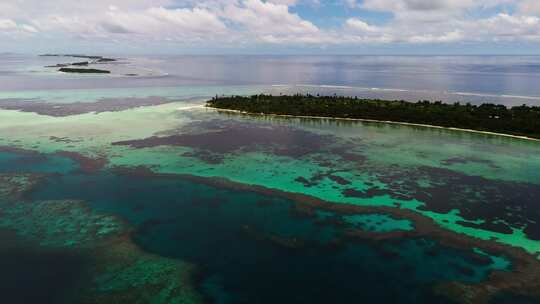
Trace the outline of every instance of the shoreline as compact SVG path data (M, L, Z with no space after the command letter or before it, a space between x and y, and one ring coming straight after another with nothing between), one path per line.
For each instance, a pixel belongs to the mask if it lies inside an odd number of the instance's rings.
M486 131L482 131L471 129L467 129L452 127L446 127L434 125L414 123L368 119L354 118L325 117L323 116L296 115L280 114L276 114L256 113L243 111L239 110L225 109L208 106L204 107L220 111L241 114L248 115L267 116L289 118L322 119L358 122L383 123L385 124L421 127L463 132L480 134L525 140L529 141L540 142L540 139L524 136L501 133Z

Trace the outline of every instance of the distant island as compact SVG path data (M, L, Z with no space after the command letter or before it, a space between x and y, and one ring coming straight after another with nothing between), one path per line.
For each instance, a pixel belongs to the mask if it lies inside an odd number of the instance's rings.
M46 66L46 68L57 68L73 66L88 66L89 64L89 62L87 61L83 62L78 62L70 63L58 64L54 65Z
M107 70L94 69L92 68L68 68L64 67L59 69L60 72L69 73L74 73L93 74L108 74L111 72Z
M257 114L264 114L319 117L372 120L425 125L496 133L540 139L540 107L533 107L524 105L508 108L504 105L488 104L477 105L456 103L452 104L447 104L440 101L433 102L427 101L409 102L402 100L360 99L356 97L299 95L283 95L279 96L265 95L254 95L249 97L239 96L221 97L217 96L207 102L207 107Z
M111 72L107 70L91 68L80 68L83 67L89 67L90 65L111 63L117 61L117 59L103 57L103 56L80 55L76 54L43 54L39 57L70 57L80 59L85 59L88 61L83 61L67 63L59 63L54 65L44 66L47 68L59 68L58 71L66 73L72 73L95 74L110 74Z
M117 59L109 58L101 56L84 55L76 54L43 54L38 56L43 57L69 57L83 59L88 59L94 61L91 63L104 63L113 62L117 61Z

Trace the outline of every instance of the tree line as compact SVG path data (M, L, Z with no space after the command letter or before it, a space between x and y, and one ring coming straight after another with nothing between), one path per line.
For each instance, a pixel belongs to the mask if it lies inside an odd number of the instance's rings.
M208 101L207 106L224 109L237 110L253 113L273 114L303 116L315 116L339 118L368 119L433 125L445 127L451 127L532 137L540 139L540 107L523 105L509 108L503 105L489 104L478 105L455 103L449 104L439 101L431 102L426 100L415 102L409 102L402 100L362 99L356 97L307 95L285 95L275 96L262 94L250 96L217 96Z

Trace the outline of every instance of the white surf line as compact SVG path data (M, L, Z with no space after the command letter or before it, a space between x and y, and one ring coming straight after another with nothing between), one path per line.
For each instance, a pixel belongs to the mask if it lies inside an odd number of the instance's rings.
M450 92L447 94L452 95L472 96L479 97L483 97L502 98L506 98L523 99L540 100L540 96L533 96L519 95L515 95L501 94L503 95L491 94L472 93L464 92Z
M456 91L458 92L446 91L435 91L416 89L383 88L373 87L366 87L331 85L305 84L293 84L289 85L285 84L275 84L270 87L279 88L283 87L292 88L312 88L331 89L352 90L376 92L402 92L413 93L434 94L446 96L469 96L489 98L523 99L536 100L540 100L540 96L515 95L507 94L494 94L484 93L464 92Z
M532 138L531 137L515 135L500 133L485 131L480 131L471 129L467 129L451 127L445 127L433 125L412 123L401 122L381 120L350 118L325 117L317 116L300 116L280 114L276 114L254 113L244 111L227 109L216 108L208 106L205 107L213 109L217 111L228 112L246 115L292 118L317 119L324 120L351 121L362 122L381 123L398 125L411 126L422 127L434 129L438 129L455 131L488 135L518 139L531 141L540 142L540 139Z
M176 110L188 110L200 108L204 108L206 106L203 104L199 105L188 106L176 108Z

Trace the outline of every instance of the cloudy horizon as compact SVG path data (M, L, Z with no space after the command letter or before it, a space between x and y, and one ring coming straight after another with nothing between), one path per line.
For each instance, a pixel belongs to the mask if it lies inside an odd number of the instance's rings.
M0 34L3 46L0 52L21 52L34 53L75 51L133 53L197 53L212 54L229 53L278 54L300 53L309 54L334 53L357 54L537 54L540 49L540 0L297 0L201 0L98 0L82 2L67 0L11 0L0 4Z

